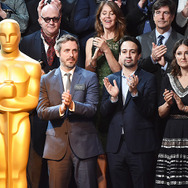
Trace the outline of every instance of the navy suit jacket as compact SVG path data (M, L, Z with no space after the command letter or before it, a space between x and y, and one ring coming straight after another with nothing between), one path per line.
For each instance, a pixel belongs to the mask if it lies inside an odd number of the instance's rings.
M139 68L134 74L138 75L139 81L137 88L138 90L138 96L133 98L128 90L128 92L126 100L124 106L122 100L122 82L121 71L108 76L109 80L112 84L114 79L116 80L118 87L120 91L118 97L118 101L114 103L111 102L109 94L104 87L104 92L101 104L101 111L102 115L111 119L109 126L106 151L112 153L117 153L120 143L121 136L123 127L125 134L125 138L127 145L128 149L132 152L148 152L156 150L156 144L155 125L153 121L157 108L157 95L155 79L153 75Z
M103 153L102 146L98 138L96 129L93 120L95 114L97 110L98 98L98 80L96 74L86 70L77 66L74 72L70 90L73 100L75 104L75 111L73 112L67 111L62 118L59 113L59 108L62 103L62 94L64 90L61 72L59 68L52 71L45 75L41 79L41 87L40 91L39 102L37 110L39 117L43 119L48 120L48 127L46 133L46 139L43 157L48 159L59 160L65 155L66 151L66 147L68 143L68 138L73 151L79 158L83 159L96 156Z
M45 51L43 42L41 38L41 30L40 30L33 33L22 38L22 39L20 43L20 50L25 54L34 59L38 61L40 60L44 62L43 63L42 68L45 72L46 73L55 68L58 68L60 64L59 61L59 59L56 55L54 61L52 65L53 66L49 66L47 62L47 59ZM60 34L59 37L63 35L63 34L67 34L69 33L63 30L60 30Z

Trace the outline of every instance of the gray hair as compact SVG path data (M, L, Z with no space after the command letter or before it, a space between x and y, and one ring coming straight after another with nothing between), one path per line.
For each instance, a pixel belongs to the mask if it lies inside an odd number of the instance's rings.
M54 45L55 50L56 50L60 53L61 49L61 45L63 42L63 44L67 42L68 41L75 41L78 47L79 50L79 43L77 38L72 35L68 34L65 34L61 36L56 42L55 47Z

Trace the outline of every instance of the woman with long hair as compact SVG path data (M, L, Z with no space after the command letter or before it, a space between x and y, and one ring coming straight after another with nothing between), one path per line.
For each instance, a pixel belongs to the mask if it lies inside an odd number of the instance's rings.
M95 30L96 28L96 36L89 39L88 40L86 44L86 57L85 68L91 71L96 72L97 72L99 80L100 87L100 91L104 82L102 81L104 77L112 73L112 72L116 72L121 70L121 67L118 62L119 50L119 40L124 36L125 32L125 20L120 8L119 8L117 4L112 1L102 1L99 6L96 15Z

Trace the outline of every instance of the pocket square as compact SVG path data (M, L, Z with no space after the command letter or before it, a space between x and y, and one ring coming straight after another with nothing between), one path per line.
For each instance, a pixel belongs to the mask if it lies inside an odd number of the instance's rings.
M74 87L75 90L85 90L85 84L76 84Z

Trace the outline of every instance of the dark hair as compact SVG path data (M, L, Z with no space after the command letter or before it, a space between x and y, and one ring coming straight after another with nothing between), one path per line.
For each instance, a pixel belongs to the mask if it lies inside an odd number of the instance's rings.
M57 40L55 46L54 47L60 54L61 49L61 45L62 43L66 43L68 41L75 41L78 47L79 50L79 43L77 38L69 34L65 34L63 35Z
M137 46L137 50L138 54L141 54L142 49L141 46L140 42L135 38L136 37L126 35L120 40L119 47L119 53L121 53L121 47L123 43L123 42L128 41L130 41L136 44Z
M181 72L180 67L177 63L176 57L175 56L176 52L179 47L179 46L184 45L188 47L188 39L181 39L175 43L173 50L173 59L171 65L170 64L171 73L174 77L179 76L181 76Z
M95 29L98 37L102 37L100 36L103 35L104 31L102 23L101 25L100 16L101 12L104 6L104 5L108 5L112 10L113 12L116 16L116 20L115 35L114 41L117 41L124 36L126 27L125 23L125 19L121 10L115 2L111 1L102 1L99 6L97 11L96 16Z
M174 1L172 0L158 0L153 4L152 11L153 15L155 12L155 10L159 10L161 7L168 6L170 11L171 16L172 15L175 15L176 11L176 5Z

